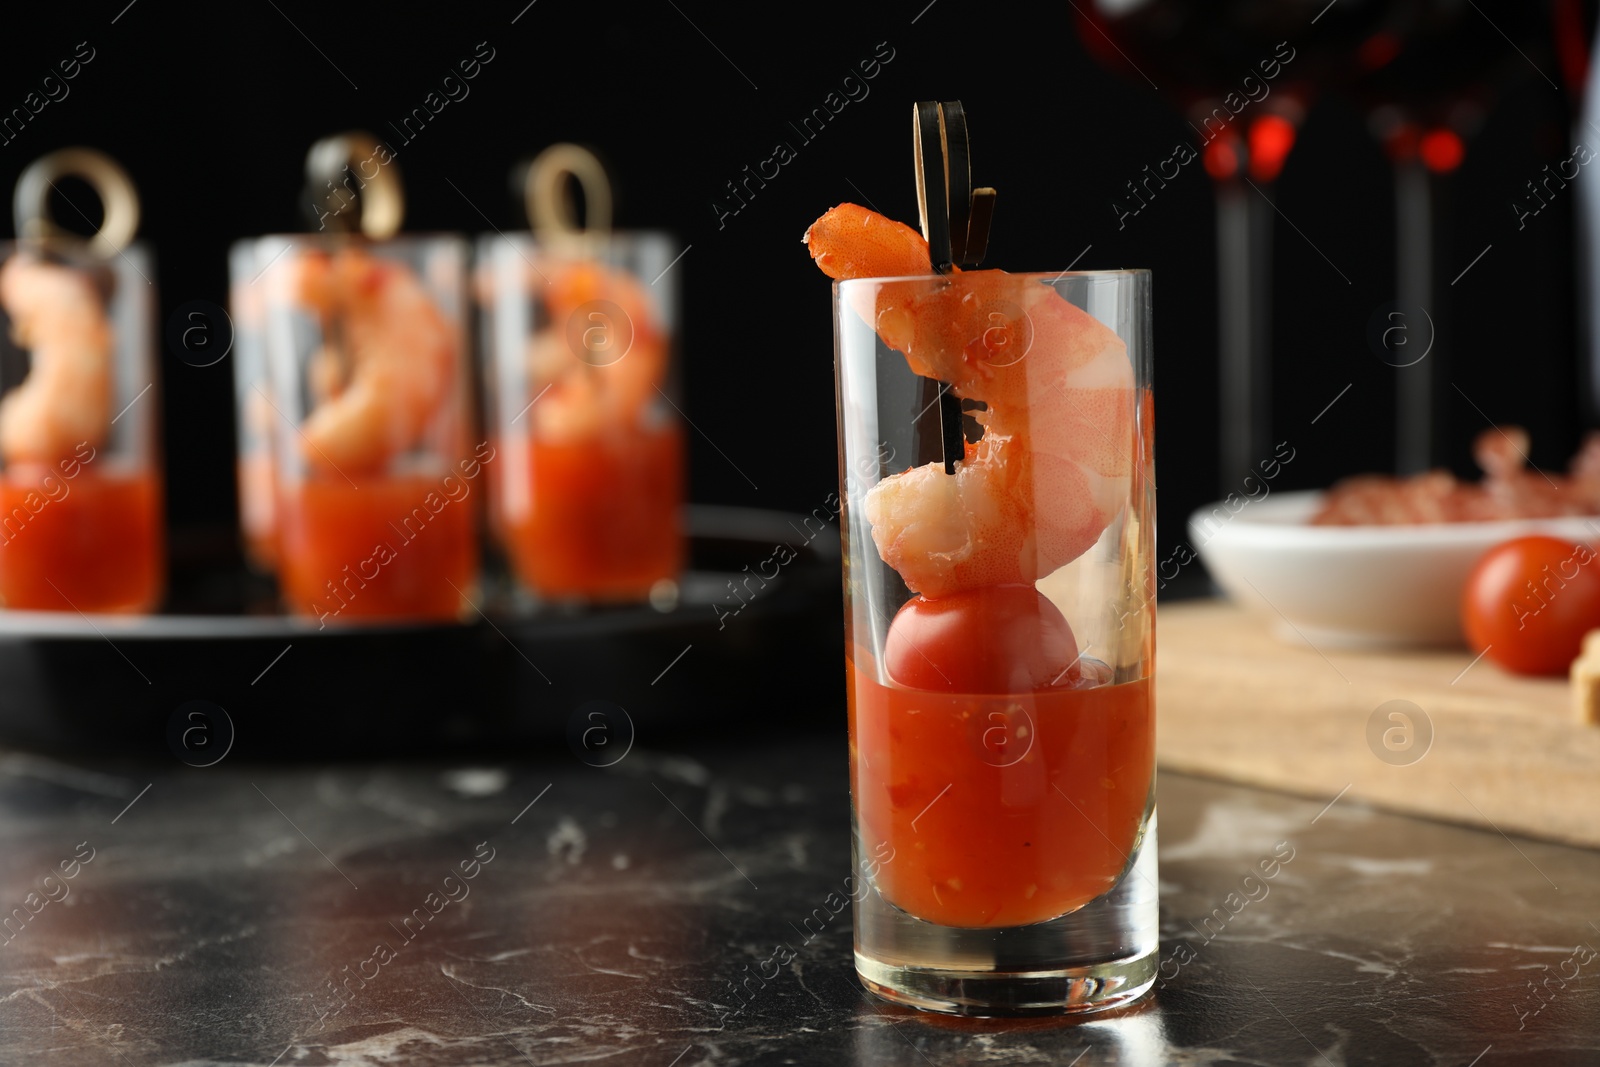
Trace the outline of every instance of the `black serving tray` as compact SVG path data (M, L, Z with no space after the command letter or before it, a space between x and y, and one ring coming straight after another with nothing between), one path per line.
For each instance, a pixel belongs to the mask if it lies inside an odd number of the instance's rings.
M506 753L527 745L567 745L583 761L602 766L634 744L659 745L684 733L801 721L843 723L843 644L838 535L833 526L811 536L797 514L699 506L686 510L691 556L676 607L662 611L647 605L586 608L533 605L494 581L478 603L483 612L462 624L327 626L279 615L84 616L64 613L0 612L0 743L52 750L115 750L202 764L214 759L388 757L474 751ZM781 568L772 560L779 544L797 553Z

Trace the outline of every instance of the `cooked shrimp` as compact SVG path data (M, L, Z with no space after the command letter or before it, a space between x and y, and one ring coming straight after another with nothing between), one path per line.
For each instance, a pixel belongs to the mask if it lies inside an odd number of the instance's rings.
M1590 431L1583 440L1578 451L1569 462L1569 474L1575 482L1594 487L1600 487L1600 431Z
M0 452L9 463L27 460L50 462L71 453L79 443L102 444L109 427L112 382L110 368L114 340L101 298L86 272L21 253L10 258L0 269L0 302L10 319L13 339L31 353L31 367L26 379L0 402Z
M1133 466L1135 402L1132 367L1116 333L1061 297L1052 287L997 271L968 271L945 281L890 281L879 286L875 307L862 307L860 293L852 299L886 344L904 354L913 373L948 383L955 395L984 402L987 409L971 413L985 431L951 477L938 462L885 478L867 493L862 504L879 552L913 591L934 598L985 585L1036 581L1081 555L1096 542L1126 501ZM823 271L839 279L904 275L915 262L921 274L931 274L926 245L915 231L848 203L829 211L808 230L805 241Z
M1339 481L1324 497L1321 506L1310 522L1316 525L1379 525L1448 523L1600 514L1600 439L1590 436L1573 460L1568 478L1528 468L1529 435L1521 427L1509 426L1484 430L1474 442L1473 456L1485 475L1481 484L1463 483L1447 471L1438 470L1403 478L1375 475L1360 476Z
M319 311L324 327L324 344L314 357L310 377L317 404L302 426L304 455L311 465L347 471L374 468L417 444L441 410L452 386L451 375L456 362L457 335L415 275L402 265L378 259L359 249L347 247L330 256L312 255L301 261L296 286L298 299Z
M537 287L549 316L549 325L529 339L528 361L535 394L549 386L532 411L536 433L547 440L570 440L601 433L608 427L636 425L667 375L668 343L649 291L631 274L588 260L549 260ZM622 312L622 320L604 308L583 309L596 301L612 304Z

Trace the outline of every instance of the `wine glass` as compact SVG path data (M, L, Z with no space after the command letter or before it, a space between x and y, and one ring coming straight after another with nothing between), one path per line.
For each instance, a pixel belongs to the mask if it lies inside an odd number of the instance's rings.
M1451 248L1452 223L1451 182L1492 103L1498 87L1513 74L1543 65L1528 57L1541 51L1536 44L1547 22L1542 4L1498 5L1491 16L1466 0L1416 0L1396 5L1388 24L1353 51L1354 93L1370 112L1370 127L1392 162L1395 183L1397 310L1407 318L1422 312L1431 328L1425 358L1396 358L1397 419L1395 465L1398 474L1413 474L1442 463L1445 447L1438 416L1453 349L1446 295L1468 250Z
M1270 350L1271 248L1275 183L1295 143L1301 121L1317 92L1346 79L1348 54L1392 17L1389 6L1373 0L1226 0L1221 4L1185 0L1093 0L1077 9L1079 35L1092 55L1106 67L1150 84L1184 111L1199 143L1198 158L1213 181L1217 206L1219 287L1220 469L1223 492L1234 491L1270 448Z

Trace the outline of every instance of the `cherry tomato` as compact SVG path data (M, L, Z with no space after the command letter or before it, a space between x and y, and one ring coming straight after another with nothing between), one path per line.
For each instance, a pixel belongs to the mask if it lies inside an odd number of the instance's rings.
M979 588L936 599L917 597L903 605L890 626L885 649L885 666L892 681L907 688L976 694L1026 693L1066 684L1076 678L1077 644L1064 615L1030 585L1001 585Z
M1542 675L1565 673L1580 651L1583 637L1591 629L1600 628L1600 561L1590 547L1547 536L1524 536L1494 547L1476 563L1466 583L1461 607L1464 630L1472 648L1511 672Z

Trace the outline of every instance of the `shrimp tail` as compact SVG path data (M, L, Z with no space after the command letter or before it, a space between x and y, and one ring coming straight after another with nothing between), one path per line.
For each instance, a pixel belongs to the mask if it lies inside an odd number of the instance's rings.
M854 204L845 203L831 209L813 223L804 234L803 240L818 267L831 278L839 280L933 274L927 242L915 229Z

